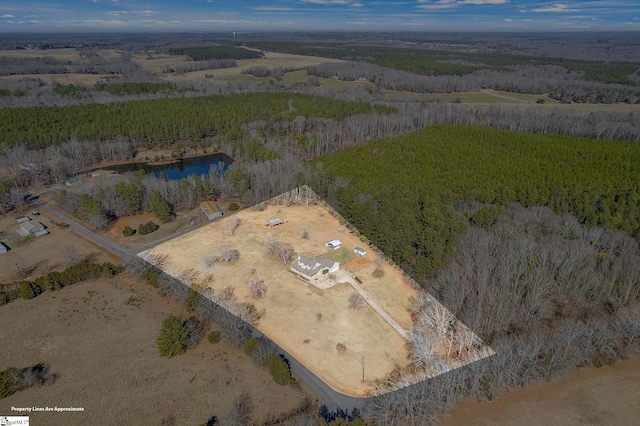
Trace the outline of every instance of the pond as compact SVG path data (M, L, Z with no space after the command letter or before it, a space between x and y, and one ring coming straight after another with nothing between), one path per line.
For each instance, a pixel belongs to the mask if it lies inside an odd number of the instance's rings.
M142 169L147 173L152 173L159 177L162 173L168 180L175 180L188 177L194 174L200 175L205 174L209 174L213 166L216 173L220 174L224 172L233 161L232 158L223 153L187 158L175 163L158 165L143 163L132 163L113 166L108 168L120 173L125 173Z

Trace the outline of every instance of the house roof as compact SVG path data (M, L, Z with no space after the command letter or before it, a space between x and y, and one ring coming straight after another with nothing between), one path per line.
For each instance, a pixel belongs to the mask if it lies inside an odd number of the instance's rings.
M299 256L297 262L291 266L292 269L306 276L313 277L319 272L326 269L331 269L337 262L327 258L320 256L311 257Z
M341 241L334 239L335 240L331 240L326 243L327 245L336 247L341 245Z
M33 232L37 231L42 230L44 229L44 225L39 222L33 221L27 221L21 223L20 226L22 229L28 232Z

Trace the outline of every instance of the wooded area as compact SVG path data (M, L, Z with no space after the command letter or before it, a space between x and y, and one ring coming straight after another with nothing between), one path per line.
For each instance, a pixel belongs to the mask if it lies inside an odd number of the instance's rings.
M457 238L465 228L452 206L457 199L502 205L511 202L518 202L527 207L539 205L548 206L559 212L572 212L581 223L629 232L640 241L639 201L640 185L640 146L623 142L603 141L546 135L535 135L459 125L434 125L420 132L389 140L380 140L361 147L322 157L317 180L312 185L321 196L327 197L337 210L397 264L420 282L436 273L455 250Z
M340 120L350 115L372 112L370 105L291 93L250 93L203 97L166 99L109 104L93 104L80 106L17 108L0 108L0 145L21 144L31 149L40 148L74 139L98 141L123 136L151 146L181 140L197 140L210 136L221 136L230 141L236 140L242 132L241 125L248 122L260 120L288 121L299 115L310 117L322 117Z

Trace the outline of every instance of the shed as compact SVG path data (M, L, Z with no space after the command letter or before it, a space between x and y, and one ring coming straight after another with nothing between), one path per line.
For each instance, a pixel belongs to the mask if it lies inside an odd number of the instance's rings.
M20 224L21 229L27 233L28 234L34 234L45 229L44 225L42 223L29 220L31 221L27 221Z
M326 245L330 247L335 250L341 247L342 244L341 241L335 239L327 242Z
M354 247L354 252L358 255L362 256L366 256L366 252L367 253L365 249L360 247L356 247L355 249Z
M71 186L77 183L78 183L78 179L74 177L70 177L65 181L65 185L67 186Z
M31 219L27 216L23 215L19 216L18 215L15 219L19 224L30 220Z
M283 222L280 218L272 218L267 221L266 226L275 227L284 224L284 220Z
M46 230L42 230L34 233L35 236L39 238L47 235L50 233Z
M208 220L213 220L224 215L221 209L217 204L212 201L205 201L200 204L201 210Z
M0 254L3 254L8 252L8 248L4 243L0 242Z

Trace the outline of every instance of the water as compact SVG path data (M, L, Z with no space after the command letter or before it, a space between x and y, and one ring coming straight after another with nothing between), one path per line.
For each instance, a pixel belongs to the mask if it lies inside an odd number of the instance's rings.
M209 174L211 166L216 165L218 173L223 173L233 161L231 157L227 156L226 154L220 153L184 159L175 163L160 165L149 165L145 163L135 163L118 165L108 168L114 170L118 173L124 173L142 169L147 173L153 173L157 178L163 173L166 178L170 180L175 180L188 177L194 174L200 175L205 174Z

